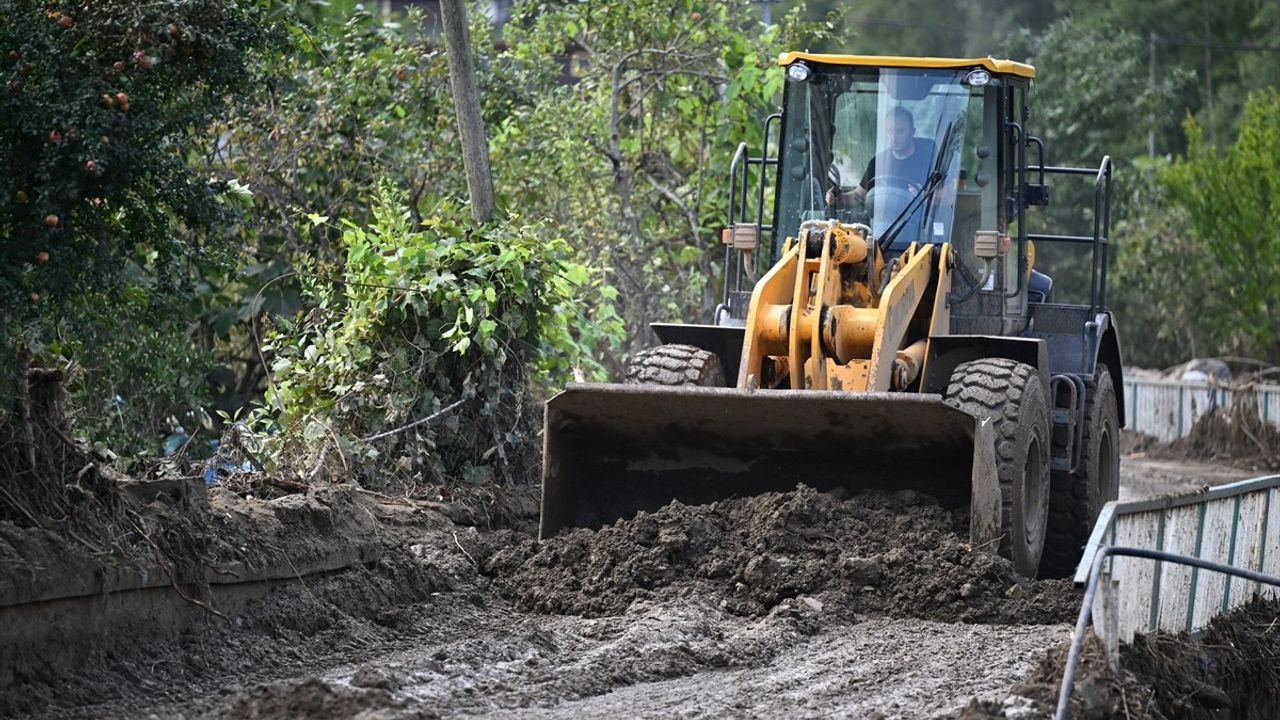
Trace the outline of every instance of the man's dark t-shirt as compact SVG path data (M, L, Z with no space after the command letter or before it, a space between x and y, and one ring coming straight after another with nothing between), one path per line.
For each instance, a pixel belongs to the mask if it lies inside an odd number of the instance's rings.
M914 152L908 157L902 160L894 157L890 148L885 149L872 158L859 184L866 190L872 189L876 176L885 177L889 176L901 178L913 184L912 191L917 192L923 185L933 164L935 147L932 141L921 138L913 138Z

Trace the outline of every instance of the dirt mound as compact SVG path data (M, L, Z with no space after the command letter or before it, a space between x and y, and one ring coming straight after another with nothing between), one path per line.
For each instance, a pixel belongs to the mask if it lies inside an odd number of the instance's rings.
M693 508L676 503L596 531L576 530L541 543L512 534L494 534L482 564L500 592L524 610L595 616L621 613L637 600L714 596L725 610L742 615L762 615L786 599L801 597L851 613L872 613L949 621L1047 624L1070 621L1078 610L1079 596L1068 581L1036 581L1019 577L1007 560L969 546L961 533L966 518L913 491L860 494L846 500L802 486L795 491L735 499Z
M1176 718L1191 720L1227 717L1247 720L1275 718L1275 708L1280 707L1280 677L1274 670L1275 659L1280 652L1280 633L1274 632L1280 602L1258 602L1217 618L1203 634L1193 638L1186 634L1161 633L1137 637L1132 645L1122 646L1120 673L1111 672L1095 636L1088 636L1076 674L1071 717L1149 720ZM1011 696L1001 703L974 700L958 717L962 720L997 718L1050 718L1056 703L1068 648L1066 644L1048 652L1030 678L1013 688Z
M133 633L118 632L106 647L94 651L93 661L71 672L56 667L39 665L37 657L0 692L0 714L44 711L55 715L57 709L148 697L180 700L199 690L227 689L228 678L271 679L322 665L348 661L367 647L411 640L417 621L418 605L437 593L463 590L467 581L436 557L394 547L375 564L277 586L224 622L210 616L208 622L192 624L176 642L157 641L142 627ZM346 717L314 714L309 706L299 705L292 713L263 711L262 717Z
M1128 456L1147 452L1159 442L1154 436L1131 430L1125 430L1121 431L1120 450L1121 456Z
M1245 389L1236 389L1230 407L1213 409L1199 418L1188 434L1165 445L1151 448L1149 454L1156 457L1212 461L1261 470L1280 470L1280 428L1262 419L1258 408L1256 394Z

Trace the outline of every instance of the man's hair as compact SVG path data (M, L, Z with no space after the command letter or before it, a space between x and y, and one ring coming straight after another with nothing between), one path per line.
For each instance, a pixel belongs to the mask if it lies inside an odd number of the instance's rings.
M911 112L904 106L898 105L891 108L885 120L892 118L900 121L905 120L910 127L914 128L914 118Z

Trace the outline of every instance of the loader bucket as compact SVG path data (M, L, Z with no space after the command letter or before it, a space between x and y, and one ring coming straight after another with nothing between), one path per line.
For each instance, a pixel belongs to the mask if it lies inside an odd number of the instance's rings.
M567 527L598 528L642 511L653 511L675 500L692 505L767 492L792 490L801 483L826 491L842 487L848 491L914 489L929 493L944 503L969 506L971 542L985 545L1000 535L1000 496L994 458L994 435L990 423L944 403L940 395L825 391L744 391L739 389L609 384L573 384L546 403L540 537L546 538Z

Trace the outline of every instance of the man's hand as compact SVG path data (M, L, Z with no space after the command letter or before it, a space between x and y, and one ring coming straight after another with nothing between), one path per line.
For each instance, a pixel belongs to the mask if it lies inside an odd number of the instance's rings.
M825 201L828 207L837 209L844 207L848 194L843 191L839 186L833 186L827 192L825 196Z
M856 186L850 190L846 191L842 190L839 186L834 186L825 194L825 200L828 206L834 209L847 208L857 209L862 208L866 192L861 186Z

